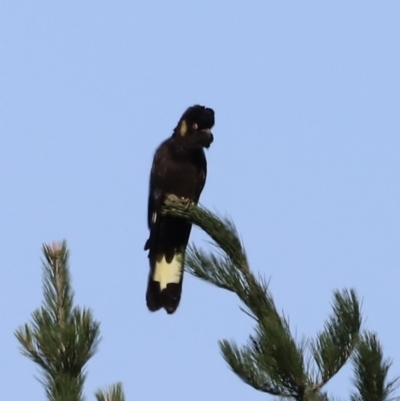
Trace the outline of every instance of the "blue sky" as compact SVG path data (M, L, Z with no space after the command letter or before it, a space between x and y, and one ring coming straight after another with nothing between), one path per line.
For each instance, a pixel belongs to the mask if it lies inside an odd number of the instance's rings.
M67 239L71 253L71 269L77 304L90 307L101 324L102 340L98 353L89 363L85 395L93 401L95 389L122 380L128 400L222 400L264 399L268 397L243 384L228 368L220 355L217 340L227 338L243 343L252 331L252 322L241 313L235 296L186 275L182 303L175 316L147 312L144 298L148 267L143 245L147 238L146 209L149 171L154 150L169 135L185 108L197 102L216 109L215 141L207 154L210 174L200 202L212 210L232 217L241 235L253 270L272 280L270 288L279 309L289 315L292 327L299 340L320 330L329 312L334 289L355 288L363 302L364 327L378 331L386 355L394 359L392 374L400 374L400 351L398 318L400 267L400 9L399 1L285 1L141 1L32 2L4 0L0 7L0 312L1 330L0 399L41 400L45 397L34 364L19 354L13 332L41 302L41 243ZM351 370L347 367L327 387L328 392L344 399L349 395ZM207 248L205 235L195 228L191 240Z

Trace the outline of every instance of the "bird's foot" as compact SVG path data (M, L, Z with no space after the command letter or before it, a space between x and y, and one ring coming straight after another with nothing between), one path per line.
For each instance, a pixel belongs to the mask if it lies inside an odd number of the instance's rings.
M166 199L174 202L181 202L181 198L180 198L177 196L173 194L167 194L166 197Z
M169 194L166 196L168 200L175 202L181 203L185 208L187 210L194 203L191 199L183 197L178 197L177 195L171 194Z

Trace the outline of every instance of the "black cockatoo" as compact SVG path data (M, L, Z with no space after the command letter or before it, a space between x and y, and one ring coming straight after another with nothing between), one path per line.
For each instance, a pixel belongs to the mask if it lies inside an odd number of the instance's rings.
M176 311L179 304L182 290L184 255L191 231L191 224L180 218L161 215L162 205L167 196L176 197L188 203L197 203L206 181L207 165L204 148L208 148L213 141L211 130L215 123L214 112L211 108L196 105L187 109L180 119L171 137L164 141L158 148L155 153L150 176L148 204L148 225L150 233L144 249L149 251L150 268L146 298L147 305L150 311L156 311L163 307L169 315Z

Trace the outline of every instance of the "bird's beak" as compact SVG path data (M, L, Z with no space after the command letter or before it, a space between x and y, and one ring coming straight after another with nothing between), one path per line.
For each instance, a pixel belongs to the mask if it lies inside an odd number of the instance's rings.
M205 141L204 146L204 147L209 148L214 139L213 135L210 128L208 129L204 129L200 131L205 134L206 134L207 138Z

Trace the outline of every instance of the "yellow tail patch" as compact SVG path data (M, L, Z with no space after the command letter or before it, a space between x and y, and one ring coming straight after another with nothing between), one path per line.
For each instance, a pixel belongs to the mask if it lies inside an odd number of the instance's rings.
M153 276L153 280L159 282L161 291L166 288L168 283L174 283L178 284L181 280L183 271L183 259L181 254L176 254L170 263L167 262L164 254L159 262L156 260Z

